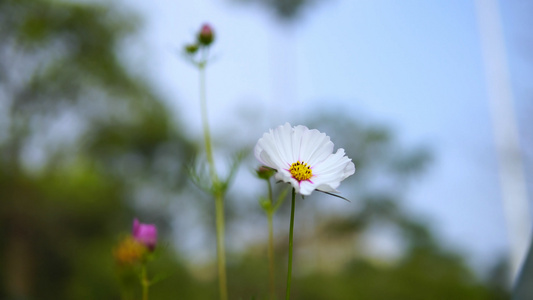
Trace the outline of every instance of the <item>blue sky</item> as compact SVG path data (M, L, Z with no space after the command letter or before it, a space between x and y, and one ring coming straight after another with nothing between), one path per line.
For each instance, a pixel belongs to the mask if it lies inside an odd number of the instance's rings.
M435 160L428 173L412 186L407 204L411 211L423 214L432 219L434 228L446 242L463 251L476 263L488 262L509 250L500 193L491 120L474 2L461 0L439 1L324 1L307 9L298 23L281 25L271 13L256 5L238 5L231 1L198 0L194 1L122 1L138 12L146 20L141 32L142 43L127 49L127 56L152 77L155 84L179 114L181 121L191 127L191 137L199 133L197 77L193 68L175 55L184 43L192 41L193 35L202 23L208 21L215 27L217 38L214 54L216 58L208 73L210 112L212 123L223 124L214 129L214 135L226 133L249 120L243 114L255 114L256 125L247 132L249 138L256 139L264 131L285 122L300 118L303 111L307 113L330 106L350 111L355 116L382 123L392 127L406 145L427 145L434 150ZM527 91L531 70L520 44L525 32L526 7L518 1L509 1L501 8L517 104L521 108L527 108Z

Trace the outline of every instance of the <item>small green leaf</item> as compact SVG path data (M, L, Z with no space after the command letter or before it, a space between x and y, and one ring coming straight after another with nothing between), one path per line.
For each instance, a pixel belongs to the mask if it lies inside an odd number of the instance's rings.
M271 202L267 199L263 197L262 196L259 200L259 203L263 210L265 210L265 212L269 212L272 208Z

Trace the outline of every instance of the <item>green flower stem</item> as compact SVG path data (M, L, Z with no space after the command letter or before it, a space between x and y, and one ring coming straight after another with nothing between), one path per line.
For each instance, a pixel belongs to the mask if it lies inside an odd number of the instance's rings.
M221 192L217 192L215 200L216 216L216 224L217 246L217 254L218 270L219 282L220 300L227 300L227 287L225 263L225 255L224 232L224 209L223 205L225 201Z
M221 189L221 184L218 177L213 156L209 126L208 122L206 96L205 73L205 61L198 64L199 71L201 111L204 135L204 139L206 150L206 154L209 167L215 201L217 248L217 260L218 268L219 286L220 300L227 300L227 288L225 254L224 230L225 226L224 215L224 199L223 192Z
M141 276L142 294L143 295L142 298L144 300L148 300L149 290L150 282L147 276L146 265L147 264L143 263L141 271Z
M293 234L294 222L295 200L295 190L294 187L292 191L291 212L290 224L289 241L289 249L288 266L287 281L286 296L286 300L290 299L290 290L292 274L292 268L293 246Z
M269 260L269 268L270 296L271 300L275 300L275 276L274 253L274 249L273 226L273 220L274 206L272 192L272 188L270 180L267 180L268 184L268 190L270 205L269 209L267 212L269 236L268 256Z
M218 177L216 172L215 167L211 142L210 131L208 122L207 109L206 93L205 76L205 63L198 64L199 70L200 93L201 111L202 122L204 134L204 141L206 150L206 154L210 171L210 174L213 184L218 183Z

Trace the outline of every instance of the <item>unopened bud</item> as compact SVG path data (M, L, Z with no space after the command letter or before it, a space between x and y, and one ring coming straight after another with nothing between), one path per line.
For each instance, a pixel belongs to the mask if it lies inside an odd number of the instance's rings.
M263 166L261 166L256 172L259 178L267 180L274 175L276 171L274 169Z
M212 27L208 24L204 24L201 29L198 35L198 41L201 45L205 46L209 46L214 40L214 33Z

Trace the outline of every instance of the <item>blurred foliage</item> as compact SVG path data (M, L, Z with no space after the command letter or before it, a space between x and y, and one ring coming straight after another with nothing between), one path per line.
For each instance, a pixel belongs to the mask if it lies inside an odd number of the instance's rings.
M138 292L135 280L119 282L111 252L121 233L129 231L133 217L151 217L162 232L159 257L149 269L150 274L161 273L170 275L151 289L152 299L216 299L216 286L211 265L190 264L164 241L169 231L173 211L154 199L149 211L137 209L136 200L145 187L156 190L160 196L191 192L184 187L186 173L181 166L190 164L195 152L194 143L187 140L161 100L142 77L127 69L120 53L128 36L138 27L138 20L123 8L83 3L36 0L0 0L0 200L0 299L120 299L121 285ZM506 299L506 291L499 287L497 291L476 277L459 256L439 243L425 223L402 210L401 199L410 182L420 176L430 159L429 151L422 148L400 147L389 130L381 126L360 124L341 114L333 114L308 125L329 133L356 163L358 173L343 185L352 202L351 210L339 215L317 215L312 236L297 230L294 288L294 299ZM241 253L230 253L228 269L231 299L264 299L267 292L266 246L258 242ZM400 256L390 261L362 251L367 236L380 226L393 229L400 238ZM264 1L286 17L294 16L308 1ZM286 244L284 239L276 247L279 296L283 294L285 274ZM262 213L256 202L248 219L229 211L233 224L250 227L239 220L256 223ZM302 215L324 199L311 199L302 206ZM286 217L288 205L283 205L276 221ZM499 268L491 278L495 282L501 272ZM339 249L347 249L343 255L337 254ZM193 205L207 205L200 200Z
M0 137L0 191L1 199L0 222L0 253L2 269L0 291L1 299L98 299L119 298L119 292L111 255L111 249L119 232L128 231L134 214L134 196L140 182L156 184L175 191L185 180L181 167L192 155L194 148L181 134L160 100L140 77L125 68L118 51L126 37L136 28L137 20L125 11L105 6L54 1L0 1L0 93L3 116ZM178 277L189 276L170 261ZM164 218L157 221L160 227L166 226Z
M468 269L460 258L451 254L442 253L428 249L413 252L400 261L391 264L365 259L354 259L349 262L338 272L333 273L323 272L312 272L293 277L292 298L311 300L334 299L338 300L347 299L381 299L385 300L394 299L488 299L510 299L506 293L498 294L491 288L479 282L473 273ZM244 274L238 284L229 287L231 292L246 299L266 299L267 290L265 281L266 275L266 262L261 258L251 256L246 258L237 266L233 266L232 273ZM277 294L280 300L284 294L284 268L278 272ZM301 267L296 264L296 268Z
M278 18L283 21L292 21L296 19L301 15L302 11L306 6L313 5L317 2L320 2L324 0L232 0L242 3L250 4L253 3L257 3L264 6L268 9L273 11Z

